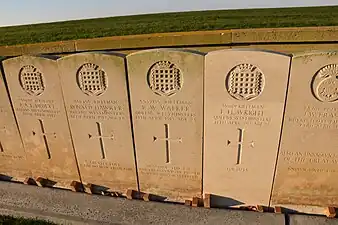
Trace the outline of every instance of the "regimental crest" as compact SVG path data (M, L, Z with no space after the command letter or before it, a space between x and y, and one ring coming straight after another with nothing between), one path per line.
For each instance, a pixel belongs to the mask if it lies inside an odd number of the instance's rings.
M79 87L82 91L84 93L90 96L98 96L104 93L106 90L108 86L108 81L107 76L104 70L99 67L98 65L91 63L86 63L79 68L77 74L77 82Z
M240 64L231 69L226 78L226 88L229 94L234 98L238 100L251 100L259 96L262 92L264 88L265 82L264 74L262 72L258 67L250 64Z
M336 64L331 64L323 67L316 73L313 79L312 84L312 91L317 100L324 102L337 102L338 100L338 65Z
M45 85L44 78L41 72L35 66L31 65L26 65L21 68L19 74L19 81L22 88L26 93L30 95L37 96L41 95L44 91L45 89Z
M152 65L148 72L148 84L152 91L157 94L161 96L170 96L176 93L180 90L181 90L183 83L183 77L181 71L172 63L168 61L159 61Z

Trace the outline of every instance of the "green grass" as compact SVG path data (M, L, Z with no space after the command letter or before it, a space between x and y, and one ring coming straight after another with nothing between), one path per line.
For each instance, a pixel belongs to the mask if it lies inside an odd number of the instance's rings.
M40 24L8 27L4 27L0 28L0 45L11 45L65 40L113 36L152 33L169 32L213 30L222 29L250 28L293 27L316 26L329 26L338 25L338 6L331 6L327 7L313 7L291 8L269 9L218 10L216 11L204 11L173 13L140 15L81 20Z
M0 225L57 225L54 223L49 222L45 221L39 220L28 219L20 218L16 218L8 216L0 216Z

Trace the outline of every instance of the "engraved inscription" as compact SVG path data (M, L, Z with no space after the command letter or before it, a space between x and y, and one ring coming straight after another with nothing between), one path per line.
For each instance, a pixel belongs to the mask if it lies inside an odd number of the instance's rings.
M21 113L25 116L44 117L53 118L57 117L60 113L60 110L58 106L55 101L56 100L33 99L29 98L19 98L18 100L18 104L16 107L16 111Z
M163 138L155 136L153 136L153 140L154 142L159 141L165 141L165 143L166 149L165 147L166 155L166 163L170 163L170 142L177 142L182 143L182 138L176 138L178 139L172 138L170 138L169 128L169 124L164 124L165 130L165 137Z
M291 116L287 117L287 121L301 128L314 129L338 129L338 108L336 107L318 107L307 105L305 106L304 106L302 114L299 116Z
M239 133L238 140L236 144L237 146L237 154L236 165L242 164L241 163L243 149L243 145L247 145L246 144L244 141L244 129L240 128L238 128ZM232 146L232 141L228 140L227 142L227 146ZM254 147L254 143L252 140L249 144L249 146L253 148Z
M288 171L293 172L302 172L323 173L327 173L338 172L337 166L338 164L338 154L333 152L302 152L298 151L294 152L290 151L281 151L280 157L288 166ZM335 167L333 168L327 168L329 167Z
M117 171L132 171L133 169L134 168L123 167L119 164L121 163L105 161L88 160L84 160L84 163L82 164L81 165L86 168L94 168L107 169Z
M86 63L79 68L77 74L77 80L79 88L81 89L84 94L91 96L98 96L102 94L107 90L108 84L108 79L106 74L104 70L102 69L97 65L90 63Z
M261 70L257 67L253 65L249 64L241 64L234 67L228 74L226 78L226 88L229 94L234 98L238 100L251 100L259 96L262 92L264 88L265 82L264 76Z
M151 175L163 177L169 177L183 179L194 181L200 181L201 172L197 172L192 169L188 167L180 166L172 166L167 164L165 165L147 165L147 166L143 168L139 168L140 173L144 175Z
M152 65L148 72L148 84L152 91L157 94L161 96L170 96L174 94L182 88L183 82L183 77L181 71L172 63L168 61L160 61Z
M101 123L100 122L96 122L97 127L98 131L98 135L96 135L88 134L89 138L90 139L97 138L99 140L101 149L101 153L102 159L106 159L106 153L105 149L104 140L102 139L107 139L114 140L114 136L113 135L107 136L103 136L102 127Z
M247 172L250 170L247 168L239 167L235 166L237 167L230 167L226 168L226 171L229 172Z
M315 96L319 101L326 102L334 102L338 101L338 64L330 64L320 69L315 75L313 79L312 86L312 91Z
M70 119L90 119L98 121L107 120L125 120L129 118L129 115L127 115L127 110L125 110L125 107L128 107L126 102L122 102L115 100L74 100L68 107L68 111Z
M261 104L229 104L225 103L220 107L219 114L213 115L213 124L218 125L223 125L225 124L241 126L246 125L253 125L261 127L269 125L271 121L271 117L267 116L266 107Z
M31 65L26 65L21 68L19 74L19 81L22 88L27 94L37 96L42 94L45 89L45 84L44 79L42 74L35 66Z
M20 155L16 155L8 154L2 153L4 154L0 154L0 158L1 157L9 159L24 159L24 156Z
M139 100L140 105L141 106L135 109L136 120L142 120L171 121L196 122L196 114L191 101L171 100Z
M51 159L51 154L47 139L47 136L51 136L55 138L56 138L56 133L46 133L45 130L43 122L40 118L38 121L40 126L41 132L40 132L44 141L44 143L48 159ZM36 131L32 131L34 137L37 134Z

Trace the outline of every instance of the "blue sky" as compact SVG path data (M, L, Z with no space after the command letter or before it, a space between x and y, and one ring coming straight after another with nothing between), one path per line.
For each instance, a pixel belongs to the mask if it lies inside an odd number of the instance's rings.
M0 19L0 26L16 25L67 20L87 18L103 17L125 15L151 13L177 11L204 10L211 9L225 9L248 8L282 7L303 6L332 5L338 5L338 0L2 0L0 2L1 6Z

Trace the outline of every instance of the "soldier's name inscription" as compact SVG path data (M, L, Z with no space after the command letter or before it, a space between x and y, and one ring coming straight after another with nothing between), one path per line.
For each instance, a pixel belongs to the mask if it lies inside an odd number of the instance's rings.
M194 111L191 101L171 100L139 100L140 106L139 108L135 110L136 120L162 120L190 122L196 122L196 114Z
M213 116L213 124L218 125L228 124L229 125L250 125L265 126L269 125L271 121L271 117L265 115L270 113L266 112L266 107L262 104L231 104L223 103L219 111L219 114Z
M287 121L297 125L302 128L328 129L338 129L338 108L332 107L320 107L322 108L306 105L308 106L304 106L303 112L302 116L289 116L287 117Z
M115 100L74 100L69 106L68 111L71 119L85 119L108 120L123 120L127 119L129 115L126 115L125 107L127 107L127 104L123 102Z
M26 116L30 116L43 117L54 118L59 115L61 111L60 110L57 105L55 100L34 99L28 98L18 98L18 103L19 103L16 108L16 111L21 113Z

